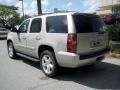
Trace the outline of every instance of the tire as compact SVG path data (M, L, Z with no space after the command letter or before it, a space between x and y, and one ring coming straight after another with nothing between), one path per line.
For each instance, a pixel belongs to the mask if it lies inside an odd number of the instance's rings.
M51 77L55 76L58 72L58 64L57 64L55 56L53 52L51 51L45 50L45 52L44 50L40 56L40 65L43 72L46 76Z
M10 58L15 59L17 57L16 52L15 50L12 42L9 42L7 46L8 54Z

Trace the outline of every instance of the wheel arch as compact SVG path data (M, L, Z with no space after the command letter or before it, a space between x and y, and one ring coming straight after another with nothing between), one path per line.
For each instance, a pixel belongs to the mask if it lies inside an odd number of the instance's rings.
M38 55L40 58L41 53L46 50L50 50L51 51L55 54L55 52L53 48L53 47L46 45L40 45L38 48Z
M10 39L7 40L7 46L9 42L13 42L12 43L14 42Z

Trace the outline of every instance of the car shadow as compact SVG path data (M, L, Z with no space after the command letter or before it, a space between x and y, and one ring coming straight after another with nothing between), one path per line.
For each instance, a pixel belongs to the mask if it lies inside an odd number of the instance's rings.
M28 65L32 66L38 69L40 69L40 63L36 61L33 61L23 57L19 56L18 55L17 59L14 59L20 61L21 61L27 64Z
M115 65L108 63L102 62L100 63L99 63L93 66L85 66L80 68L74 69L69 69L63 70L61 75L55 78L55 79L63 81L72 81L76 83L84 85L92 88L99 89L120 89L120 66Z
M101 62L94 65L88 66L86 66L74 69L68 69L66 68L62 69L59 75L53 78L54 79L62 81L72 81L76 83L81 84L85 86L97 89L120 89L120 66L104 62ZM21 58L21 60L25 63L38 69L39 69L40 65L39 67L39 62L35 62L28 60L24 58Z

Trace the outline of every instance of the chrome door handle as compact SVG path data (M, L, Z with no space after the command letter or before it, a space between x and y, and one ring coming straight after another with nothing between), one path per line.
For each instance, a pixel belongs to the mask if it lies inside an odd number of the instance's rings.
M36 40L40 40L41 38L38 36L36 36Z

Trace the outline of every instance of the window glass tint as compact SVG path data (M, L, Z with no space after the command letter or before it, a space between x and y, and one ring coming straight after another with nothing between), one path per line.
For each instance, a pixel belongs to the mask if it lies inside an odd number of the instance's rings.
M37 18L33 20L31 24L30 33L39 33L41 30L41 25L42 21L41 18Z
M74 22L75 24L77 34L78 33L85 33L94 32L98 32L103 29L104 23L98 16L93 16L95 15L91 16L93 15L73 15Z
M30 20L28 20L24 22L19 28L20 33L26 33L28 29L29 23Z
M67 18L67 16L63 15L61 16L55 16L47 17L46 25L46 29L48 33L67 33L68 31Z

